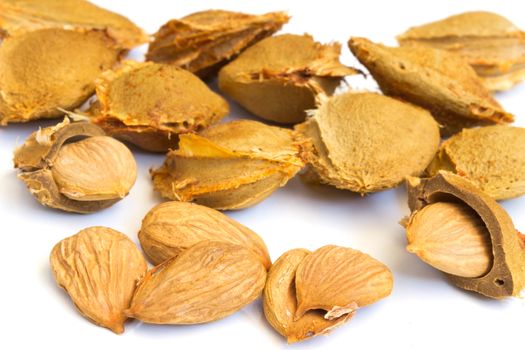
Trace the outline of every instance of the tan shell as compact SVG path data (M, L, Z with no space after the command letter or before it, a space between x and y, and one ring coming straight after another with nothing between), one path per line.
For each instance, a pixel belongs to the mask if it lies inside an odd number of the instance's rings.
M38 30L7 38L0 44L0 125L4 125L10 122L25 122L36 119L60 117L65 113L58 108L67 109L73 109L82 104L95 90L95 79L105 70L112 67L118 60L121 51L112 48L112 41L102 32L77 32L55 28Z
M219 73L219 85L220 89L253 114L268 120L281 123L298 123L305 120L307 110L315 108L319 96L331 95L345 76L356 74L357 70L344 66L339 62L340 44L336 43L325 45L315 42L310 35L299 35L285 34L264 39L245 51L236 59L221 69Z
M310 119L296 128L300 135L313 143L313 149L302 154L311 166L310 172L314 173L316 180L339 188L361 193L374 192L394 187L403 181L406 176L414 174L421 174L430 162L438 149L440 139L438 125L427 111L412 105L384 96L372 93L346 93L332 97L326 101L315 111Z
M97 82L96 92L100 103L92 112L94 116L93 122L102 127L108 134L120 139L133 143L147 150L159 152L164 152L176 146L178 141L177 134L193 131L198 131L218 121L228 114L229 110L227 102L217 94L212 91L199 79L191 73L178 67L162 64L127 61L117 71L107 71Z
M486 193L497 200L513 198L525 194L525 128L498 125L464 130L445 141L441 146L439 152L426 171L432 176L436 175L440 170L447 170L467 178Z
M271 262L267 248L263 240L254 232L236 221L217 211L197 204L172 201L156 205L144 218L138 235L143 251L152 263L157 265L179 254L195 244L205 240L218 241L240 245L251 250L259 256L266 269L270 268Z
M373 303L388 296L391 292L393 285L393 275L385 265L366 254L350 248L329 245L318 249L303 259L297 268L295 280L297 304L294 320L298 320L309 310L321 309L326 311L325 318L329 320L336 319L346 314L351 313L359 308Z
M170 20L159 29L149 47L146 59L157 62L172 64L186 69L200 76L206 76L217 71L220 67L248 47L279 30L290 19L284 12L273 12L261 15L253 15L221 10L207 10L194 13L179 19Z
M408 245L406 250L415 254L422 260L435 268L447 273L464 277L479 277L485 275L492 267L492 250L489 232L480 217L469 207L461 203L445 202L438 202L425 206L422 210L414 212L411 216L406 229Z
M12 36L29 31L46 28L65 28L79 31L104 30L110 37L114 39L119 47L128 49L148 41L147 35L127 18L99 7L87 1L81 0L1 0L0 5L0 34ZM75 52L73 47L70 52Z
M22 146L15 150L14 159L14 166L20 170L18 177L25 182L31 192L40 203L46 206L72 212L87 213L97 211L112 205L127 195L136 180L137 170L135 159L127 147L115 139L105 136L103 131L94 125L86 122L71 123L66 118L65 121L53 127L45 128L31 134Z
M467 12L451 16L434 22L411 28L397 38L401 46L424 46L447 50L460 55L464 57L482 79L488 90L504 90L508 89L525 78L525 33L507 19L495 13L478 11L479 12Z
M207 129L198 135L192 134L181 135L179 149L169 152L163 166L152 172L154 187L163 197L181 201L193 201L217 209L241 209L258 203L282 186L302 168L304 162L299 158L300 146L294 139L294 135L290 130L269 126L251 120L239 120L227 123L219 124Z
M318 310L312 310L306 313L298 320L294 320L294 316L296 312L297 304L295 285L295 277L297 268L306 256L312 253L305 249L293 249L283 254L272 266L268 274L266 284L263 295L263 304L265 317L275 330L288 339L288 343L292 343L300 341L322 334L326 334L336 327L346 322L352 317L354 313L348 313L332 320L325 319L322 312Z
M65 289L82 315L99 325L110 329L116 333L123 333L126 317L123 311L129 307L137 282L147 271L147 265L143 257L135 245L124 234L106 227L91 227L81 231L75 235L60 241L51 252L50 261L54 277L58 285Z
M413 103L429 110L439 123L445 126L441 133L448 135L458 132L463 128L481 125L510 123L514 120L512 115L504 111L497 101L492 97L472 68L460 57L446 51L421 46L415 47L404 47L394 48L375 43L363 38L351 38L349 42L350 49L362 64L366 66L385 94L394 97Z
M132 301L130 309L126 311L126 315L140 320L147 323L162 324L191 324L211 322L225 317L237 311L257 298L261 293L265 283L266 271L259 258L249 250L239 246L221 242L203 241L180 253L176 258L169 260L150 271L139 285Z

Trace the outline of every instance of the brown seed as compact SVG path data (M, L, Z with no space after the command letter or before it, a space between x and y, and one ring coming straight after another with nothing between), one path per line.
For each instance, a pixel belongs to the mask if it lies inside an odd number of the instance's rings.
M207 76L217 71L221 66L229 61L243 50L279 30L290 19L284 12L273 12L261 15L253 15L221 10L208 10L191 14L180 19L174 19L167 22L154 35L154 40L149 46L146 59L152 61L171 64L184 68L200 76Z
M297 267L295 284L297 297L297 309L293 320L298 320L309 310L321 309L326 311L324 318L330 320L336 319L346 314L351 313L359 308L373 303L389 295L393 285L393 275L385 265L366 254L352 249L330 245L318 249L311 254L305 257Z
M276 122L289 124L303 122L306 116L305 111L316 107L317 99L332 94L343 78L348 75L357 74L357 70L342 65L339 61L340 45L336 43L325 45L315 42L310 35L298 35L286 34L265 39L246 50L233 61L221 69L219 73L219 88L252 113L262 118Z
M448 172L441 172L432 178L424 179L409 177L407 182L409 199L409 207L413 215L431 205L442 202L453 202L470 208L475 215L469 220L462 219L459 221L449 217L449 221L464 222L465 228L470 231L473 226L479 228L479 223L483 222L490 237L490 247L485 248L492 251L493 262L490 267L489 271L477 277L466 277L450 274L446 274L454 284L461 288L474 291L489 297L498 299L510 296L517 296L525 285L525 250L520 236L517 232L508 213L490 197L475 186L469 181L461 177ZM478 274L481 268L476 273L472 272L470 275ZM429 220L426 214L424 220ZM469 211L463 211L465 215Z
M310 254L309 250L301 249L293 249L283 254L272 266L268 274L267 280L263 295L263 304L265 317L275 330L288 339L288 343L292 343L304 340L320 334L326 334L336 327L346 322L352 317L354 313L348 313L332 320L325 319L322 312L318 310L312 310L306 313L298 320L294 320L294 316L297 308L297 303L295 287L295 277L297 268L304 258Z
M120 15L97 6L87 1L81 0L1 0L0 5L0 35L14 36L24 32L47 28L65 28L83 32L93 30L105 31L116 43L120 48L129 49L148 41L147 35L131 21ZM70 47L71 53L75 53L75 49ZM73 39L70 44L74 44Z
M447 50L462 55L482 79L485 86L490 90L504 90L508 89L525 78L525 33L507 19L495 13L478 11L480 12L466 12L410 29L398 37L398 42L403 46L424 46Z
M497 200L513 198L525 194L525 128L497 125L471 129L466 129L443 142L438 153L427 169L429 175L434 176L441 170L451 171L468 179L490 196Z
M221 242L203 241L182 252L175 258L171 259L151 270L141 282L138 287L133 298L130 309L126 311L126 315L140 320L147 323L162 324L191 324L211 322L225 317L237 311L257 298L261 293L265 283L266 271L259 258L249 250L239 246Z
M373 192L394 187L401 183L407 175L422 173L432 159L438 148L440 139L438 125L426 110L375 93L346 93L329 98L315 111L310 119L296 128L302 138L313 142L313 149L303 152L303 156L311 166L309 177L313 172L315 181L332 185L338 188L361 193Z
M407 228L408 251L415 254L425 262L439 270L454 275L464 277L480 277L487 273L492 267L492 250L489 233L484 223L472 209L464 204L445 202L439 202L425 206L422 210L414 212L410 219Z
M0 47L0 125L5 125L10 122L25 122L36 119L60 117L64 114L59 108L69 110L81 105L95 90L95 79L100 76L103 71L112 67L117 61L121 52L113 47L112 41L102 32L89 31L85 32L77 32L54 28L33 31L4 39Z
M41 204L62 210L83 213L93 212L110 206L126 196L135 182L137 172L135 159L127 147L115 139L104 135L103 131L94 125L86 122L71 123L66 119L61 123L53 127L45 128L31 134L24 144L15 151L14 158L15 167L21 170L18 177L25 182L31 192Z
M365 65L377 82L383 93L413 103L429 110L439 123L443 125L442 134L448 135L458 132L463 128L481 125L508 123L514 120L512 115L504 111L497 101L492 97L472 68L461 57L446 51L425 47L402 47L394 48L375 43L363 38L350 38L349 45L351 50L361 63Z
M91 227L81 231L75 235L60 241L52 250L50 260L53 273L57 284L65 289L82 315L99 325L110 329L116 333L122 333L124 329L124 323L126 319L123 311L129 307L138 279L147 271L146 262L137 248L124 234L105 227Z
M171 148L175 148L178 142L177 134L200 130L218 121L228 114L229 110L227 102L221 97L212 91L199 79L191 73L178 67L148 62L137 62L127 61L117 71L108 71L98 80L96 90L99 101L90 112L94 118L93 122L100 126L110 135L135 144L149 151L164 152Z
M173 201L160 204L151 209L142 221L142 225L138 236L144 252L151 262L157 265L177 255L195 244L205 240L218 241L240 245L251 250L258 255L266 269L270 269L271 261L265 243L257 234L241 224L216 210L195 204Z
M282 186L302 168L304 162L298 157L301 149L290 130L269 126L251 120L239 120L210 127L198 135L192 134L181 135L179 149L169 152L163 166L152 172L154 187L165 198L182 201L193 201L212 208L224 210L231 209L239 209L254 205L266 198L274 191Z

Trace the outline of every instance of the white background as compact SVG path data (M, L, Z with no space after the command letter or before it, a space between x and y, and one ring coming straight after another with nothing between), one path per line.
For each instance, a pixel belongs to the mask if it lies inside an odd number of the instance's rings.
M300 349L328 348L335 349L399 348L418 349L469 348L524 348L525 303L522 299L490 300L454 287L441 274L405 251L405 234L397 222L408 213L404 187L363 197L327 187L308 187L297 178L257 206L228 214L260 234L264 239L274 260L287 250L298 247L314 249L327 244L349 246L366 252L387 264L394 273L395 283L391 297L359 310L352 320L327 336L318 337L289 347ZM110 347L132 349L182 349L195 348L262 349L287 349L286 341L268 325L263 316L260 300L227 318L210 324L190 326L166 326L146 325L136 321L128 322L125 333L119 336L92 324L77 313L67 295L55 285L48 262L48 256L54 244L88 226L103 225L122 231L135 240L142 218L150 208L162 200L153 192L148 170L161 164L164 157L134 150L139 166L138 180L128 197L111 208L92 215L69 214L45 208L37 203L18 179L12 165L12 151L34 130L50 122L35 122L24 125L11 125L0 129L0 260L2 268L2 282L0 286L0 345L1 349L46 348L106 349ZM357 65L345 43L351 35L368 37L373 40L395 44L394 37L409 27L467 10L490 10L502 13L524 29L523 5L518 1L311 1L146 1L114 0L94 2L127 16L151 34L168 20L200 10L219 8L255 13L286 9L293 18L282 32L311 33L321 42L336 40L343 43L343 63ZM506 93L496 95L504 107L515 114L518 125L525 126L525 83ZM525 230L525 197L501 203L509 212L518 228ZM248 116L232 103L232 117ZM133 53L134 57L142 57L143 47ZM375 90L375 84L369 78L365 85Z

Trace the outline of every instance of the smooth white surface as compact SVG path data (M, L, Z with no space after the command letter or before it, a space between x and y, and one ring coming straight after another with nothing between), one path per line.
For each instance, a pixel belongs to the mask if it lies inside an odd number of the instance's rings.
M472 349L523 348L523 331L525 323L525 302L520 299L497 301L485 299L452 286L442 274L421 262L417 257L406 252L404 232L397 222L407 213L405 189L400 188L363 197L327 187L309 187L297 178L257 206L228 214L259 233L265 240L274 260L288 249L299 247L314 249L329 243L352 247L368 253L387 264L394 273L395 285L391 297L359 310L351 321L325 337L317 337L289 348L369 349L388 348L423 349L466 348ZM0 349L40 348L69 349L190 349L195 348L262 349L287 348L286 341L264 321L260 300L224 320L209 324L192 326L156 326L130 321L123 335L118 336L94 325L79 315L65 293L55 285L48 263L48 256L54 244L88 226L103 225L122 231L135 240L142 218L150 208L161 200L153 191L148 172L148 168L160 165L165 157L134 150L139 166L138 181L128 197L111 208L92 215L77 215L44 208L33 199L12 168L12 151L35 129L50 122L36 122L24 125L11 125L0 129L0 219L2 282L0 286ZM282 32L313 34L317 40L324 42L335 40L343 43L343 62L354 66L356 62L345 45L351 35L366 37L394 45L394 37L409 27L467 10L492 10L506 16L524 29L523 6L520 1L314 1L159 1L106 0L96 3L126 15L150 33L171 18L178 18L195 11L211 8L220 8L255 13L286 9L293 16ZM516 115L518 125L525 126L525 84L497 97L508 110ZM503 202L518 228L525 230L525 197ZM247 115L232 103L232 115L238 117ZM375 84L369 79L363 85L375 89ZM133 54L139 58L143 47Z

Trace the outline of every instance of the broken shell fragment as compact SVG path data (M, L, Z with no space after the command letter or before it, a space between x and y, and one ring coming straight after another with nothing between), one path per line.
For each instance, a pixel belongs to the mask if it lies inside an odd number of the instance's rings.
M15 168L21 169L18 176L27 186L30 191L40 203L46 206L72 212L87 213L100 210L112 205L127 195L136 180L136 163L133 156L127 147L118 141L105 135L101 129L94 125L86 122L71 123L66 119L61 123L53 127L45 128L31 134L22 146L15 150L14 159Z
M180 135L179 149L170 151L163 166L151 172L154 186L163 197L180 201L192 201L212 208L224 210L245 208L256 204L264 199L277 189L282 186L305 165L299 156L301 145L295 141L293 132L283 128L268 126L258 122L247 120L239 120L213 126L198 134L190 134Z
M201 80L191 73L178 67L150 62L142 63L127 61L118 70L105 72L97 82L96 90L99 103L94 105L90 113L93 118L93 122L101 127L110 135L122 140L130 142L146 150L158 152L164 152L171 148L175 148L178 142L178 134L194 131L198 131L218 121L228 114L229 110L227 102L221 97L209 89Z
M263 295L263 305L265 317L273 328L287 339L288 343L292 343L304 340L319 335L328 333L333 329L347 322L354 314L354 312L350 312L333 319L326 319L323 312L319 310L310 310L298 319L294 320L297 307L297 302L295 282L297 268L306 257L312 253L305 249L293 249L283 254L272 266L268 274L266 284Z
M311 141L314 147L302 154L310 166L308 176L322 183L364 194L395 187L403 181L407 175L421 174L432 160L439 146L439 126L426 110L382 95L371 93L345 93L326 100L305 123L295 126L302 139Z
M10 122L25 122L36 119L58 117L64 115L62 109L71 110L81 105L95 91L95 81L103 71L112 67L119 59L120 51L112 48L112 41L102 32L89 31L85 32L78 32L55 28L38 30L11 37L6 37L0 45L0 125L5 125Z
M509 199L525 194L525 128L502 125L497 125L470 129L466 129L443 142L438 153L427 169L429 175L434 176L441 170L453 172L468 179L487 194L497 200Z
M336 43L325 45L315 42L311 36L286 34L264 39L243 52L238 58L222 68L219 74L219 85L220 89L249 111L257 116L271 121L288 124L297 123L304 121L307 110L315 108L318 99L332 94L345 76L357 74L357 70L342 65L339 61L340 45Z
M407 183L409 200L408 204L412 214L407 228L410 236L426 233L432 242L417 249L417 255L431 256L432 262L440 262L439 269L443 268L443 261L447 266L445 273L455 285L463 289L474 291L491 298L500 299L506 297L519 295L525 284L525 251L521 236L515 228L510 217L501 206L469 181L457 175L447 172L441 172L434 177L424 179L409 177ZM443 205L438 208L437 203L447 203L444 211L454 215L445 217L435 214L443 211ZM456 203L462 209L450 209L449 203ZM484 230L488 231L490 244L484 237ZM487 271L483 272L487 267L487 258L492 262ZM466 265L474 261L474 265L468 267L469 271L465 271ZM438 260L435 254L439 249L441 251ZM456 257L456 261L451 261L451 254ZM450 221L450 225L444 225L443 221ZM483 249L478 245L487 242ZM491 257L487 256L487 251L491 251ZM426 212L422 211L431 206ZM457 225L463 225L460 229Z
M494 13L478 11L480 12L466 12L416 27L411 28L397 38L401 46L424 46L447 50L460 55L470 64L482 79L485 86L490 90L507 90L525 78L525 33L504 17Z
M148 41L148 36L144 32L128 19L120 15L99 7L87 1L81 0L1 0L0 4L0 36L15 36L21 33L47 28L63 28L83 32L94 30L105 31L116 43L119 48L130 49ZM70 53L74 53L76 48L72 47ZM75 40L71 40L72 45Z
M153 264L158 265L171 258L176 256L193 245L205 240L225 242L239 245L249 249L259 256L264 266L269 270L271 262L267 248L263 240L253 231L218 211L210 208L191 203L172 201L157 205L149 211L143 220L138 236L140 243L145 254Z
M171 20L162 26L154 36L154 40L149 46L146 60L171 64L184 68L197 75L204 76L214 73L223 65L248 47L278 31L290 19L284 12L273 12L261 15L253 15L221 10L208 10L191 14L180 19Z
M195 324L211 322L225 317L239 310L259 297L264 287L266 276L266 270L258 257L249 250L240 246L223 242L203 241L182 252L175 258L171 259L149 271L139 284L135 293L129 309L125 312L127 316L135 318L147 323L160 324Z
M81 314L98 325L108 328L116 333L122 333L124 329L124 324L126 317L123 312L129 307L137 282L147 271L147 263L133 242L125 235L112 229L104 227L91 227L81 231L75 235L60 241L53 249L50 256L50 262L54 277L58 285L66 291Z
M506 112L491 95L475 72L462 57L446 51L422 46L412 47L389 47L375 43L363 38L351 38L349 42L350 49L362 64L367 68L378 84L384 94L404 100L420 106L430 111L435 118L443 126L442 135L450 135L460 131L464 128L484 125L510 123L514 120L512 115Z

